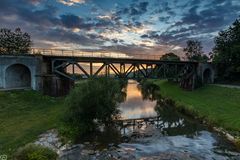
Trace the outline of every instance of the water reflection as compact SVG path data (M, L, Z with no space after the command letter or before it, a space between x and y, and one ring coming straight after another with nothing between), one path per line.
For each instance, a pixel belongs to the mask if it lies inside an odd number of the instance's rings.
M123 120L122 123L121 131L123 135L135 133L142 134L149 134L153 130L158 129L162 134L167 135L184 135L193 136L198 134L198 131L202 129L202 126L192 120L190 120L185 117L178 112L175 107L175 102L170 99L164 98L159 94L160 88L156 85L149 82L145 82L141 84L141 85L134 81L130 81L127 87L127 97L125 102L120 105L120 109L122 113L121 116Z
M124 90L127 94L125 98L125 102L121 103L119 108L121 112L121 120L114 124L100 127L100 130L93 135L89 135L88 139L81 139L83 141L98 142L93 146L98 149L109 148L109 150L117 150L116 152L120 154L123 150L124 153L130 154L131 159L150 159L155 156L159 159L160 156L163 159L183 159L181 160L190 159L211 160L215 159L217 160L238 159L239 155L235 152L229 152L230 150L234 151L231 144L218 135L208 130L207 128L196 121L188 118L177 111L175 107L175 102L170 99L162 97L159 93L160 88L154 84L148 83L144 83L140 85L135 81L129 81L128 84ZM113 145L115 149L108 147Z
M142 99L142 95L140 90L138 88L138 83L135 81L129 80L126 90L127 94L125 102L121 103L119 107L121 112L121 115L122 119L127 119L140 118L156 116L157 114L154 109L155 105L156 105L156 101L144 100Z
M126 101L120 105L122 119L120 128L122 136L130 137L126 143L121 143L119 146L124 149L133 151L134 156L138 159L145 157L156 155L166 154L174 155L173 158L186 156L193 157L191 159L229 159L229 157L234 159L237 157L228 154L228 150L232 150L230 143L224 140L224 138L220 137L214 133L209 132L207 128L198 122L183 115L177 111L175 102L170 99L162 97L159 93L160 88L152 83L144 83L140 85L134 81L130 81L127 87L127 94ZM182 159L188 158L186 157Z

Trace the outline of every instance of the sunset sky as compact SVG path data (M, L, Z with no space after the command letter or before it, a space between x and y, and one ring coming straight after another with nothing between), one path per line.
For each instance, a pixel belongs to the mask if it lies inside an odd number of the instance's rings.
M181 55L187 39L196 39L202 41L205 53L210 52L214 44L214 38L220 30L222 30L229 26L240 14L240 0L0 0L0 27L13 29L19 26L24 32L28 32L31 35L34 47L47 48L72 49L101 50L131 54L139 53L146 54L162 54L168 52L173 52Z

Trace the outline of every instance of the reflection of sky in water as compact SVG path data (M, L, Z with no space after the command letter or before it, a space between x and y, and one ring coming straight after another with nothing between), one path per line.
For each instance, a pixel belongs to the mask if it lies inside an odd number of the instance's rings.
M176 123L171 117L162 117L163 115L160 118L159 124L163 124L158 127L155 125L146 125L144 120L143 126L138 127L137 123L133 125L128 125L121 130L121 134L130 136L139 133L131 142L127 143L120 143L119 148L131 153L139 159L146 157L153 155L157 155L163 153L170 153L174 155L189 155L195 157L192 159L209 160L227 160L231 154L226 154L231 152L225 152L229 146L225 144L225 140L221 138L217 141L215 136L204 127L200 126L197 122L188 121L187 119L176 119ZM120 105L121 114L123 119L145 118L149 117L158 116L154 109L156 105L156 101L144 100L142 98L141 91L137 87L138 83L135 81L129 81L127 88L127 94L126 101ZM161 118L165 118L164 123L161 123ZM239 158L239 156L232 156L235 158ZM234 154L238 155L238 153L232 152ZM173 121L175 123L169 123ZM155 124L159 122L154 122ZM179 126L176 124L181 124Z
M120 109L122 113L121 115L123 119L141 118L148 117L156 116L157 115L155 111L154 112L154 108L156 105L156 101L144 100L142 98L141 92L137 87L138 83L135 81L129 81L127 88L127 94L126 101L120 104Z

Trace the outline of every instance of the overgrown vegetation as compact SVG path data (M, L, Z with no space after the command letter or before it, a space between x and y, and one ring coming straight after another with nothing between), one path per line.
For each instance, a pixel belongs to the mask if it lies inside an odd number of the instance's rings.
M240 30L240 18L238 18L229 28L223 31L219 32L218 36L215 39L214 55L213 62L216 63L218 71L219 77L223 80L236 81L240 81Z
M180 61L180 57L175 54L171 52L169 53L167 53L163 55L160 59L160 60L169 61Z
M150 81L146 80L143 80L140 82L141 86L139 86L139 89L141 92L143 99L148 99L152 101L160 98L160 96L161 96L159 92L160 88L159 86L155 84Z
M101 78L99 79L89 80L84 83L80 84L72 90L66 100L66 104L67 110L64 119L64 126L61 132L66 136L67 136L73 140L76 140L79 136L83 136L90 133L94 132L98 126L107 126L111 124L112 120L119 117L119 111L117 107L119 103L123 100L122 88L119 82L115 80L106 78Z
M39 145L33 144L27 144L26 146L19 148L15 154L14 155L14 159L17 160L56 160L58 157L57 153L56 153L52 150L48 148Z
M188 40L187 43L186 47L183 50L185 53L187 60L192 61L202 62L206 62L208 61L208 57L203 53L202 48L203 48L201 42L196 40Z
M55 128L60 125L60 118L64 112L63 99L58 99L45 96L35 91L12 91L10 92L0 92L0 120L1 118L0 125L1 130L0 133L0 155L4 154L8 154L9 157L14 153L17 148L24 145L37 139L38 135L50 129Z
M24 54L29 52L31 45L31 39L29 34L27 33L23 33L20 28L16 28L15 31L11 31L10 29L2 28L0 30L0 54Z
M161 95L168 97L174 100L178 106L180 106L189 111L198 115L203 118L205 118L210 122L224 128L237 134L239 134L240 128L240 116L239 118L240 110L239 106L240 102L240 90L236 89L226 88L213 85L205 85L205 86L190 92L181 89L174 83L166 81L154 80L150 80L159 86L161 91Z

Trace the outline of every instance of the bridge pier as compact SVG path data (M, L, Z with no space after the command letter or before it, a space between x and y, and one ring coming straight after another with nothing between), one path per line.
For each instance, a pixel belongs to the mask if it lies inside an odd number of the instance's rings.
M35 90L39 90L41 86L41 82L37 76L35 76L41 74L41 64L42 60L41 57L37 56L18 56L20 55L15 56L5 55L1 55L0 58L0 88L4 89L25 88L30 88Z

